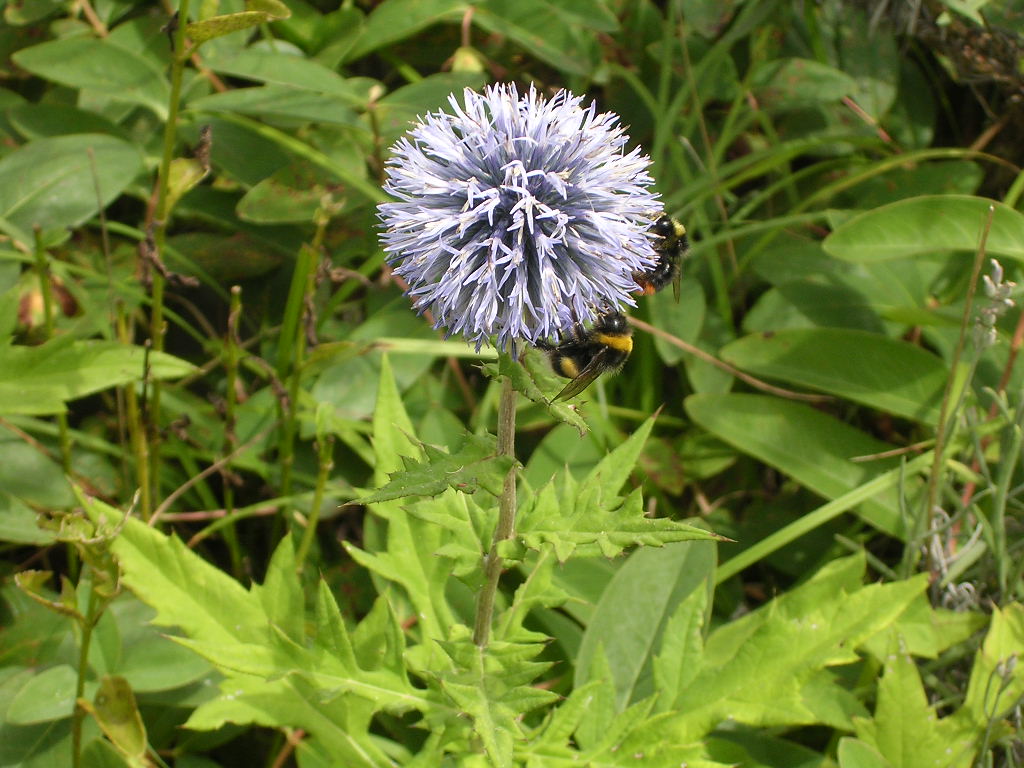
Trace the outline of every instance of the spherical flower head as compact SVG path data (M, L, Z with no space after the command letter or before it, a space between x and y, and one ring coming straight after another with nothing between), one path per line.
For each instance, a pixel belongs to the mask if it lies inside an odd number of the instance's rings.
M382 243L396 274L406 280L417 311L431 311L436 324L480 346L494 337L499 348L569 336L576 323L588 323L603 311L635 304L630 294L638 289L632 274L649 269L657 260L647 231L663 209L648 173L649 160L636 149L626 152L627 137L613 113L598 113L595 105L581 106L582 99L564 91L544 100L533 87L521 97L513 83L489 86L482 95L466 89L461 107L454 93L449 99L452 112L427 114L392 147L384 189L397 199L378 207L383 226Z

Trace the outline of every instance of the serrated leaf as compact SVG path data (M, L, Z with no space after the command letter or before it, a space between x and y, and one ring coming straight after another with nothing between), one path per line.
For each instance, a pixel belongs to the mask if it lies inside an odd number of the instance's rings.
M348 703L344 697L327 698L300 678L264 680L242 675L223 682L221 696L196 708L184 726L196 730L215 730L234 723L263 725L268 728L278 728L287 723L303 725L335 762L355 768L385 768L392 764L363 725L350 716Z
M541 644L521 644L493 641L483 648L474 643L466 628L456 627L453 640L441 642L441 646L455 664L454 669L439 673L437 680L438 687L458 708L472 719L474 733L480 740L492 764L496 766L512 766L513 743L523 739L522 718L526 713L557 700L559 695L530 685L551 664L528 661L544 650Z
M904 582L866 585L850 594L833 594L830 599L809 605L806 600L772 602L740 620L746 632L738 632L729 624L707 638L704 668L673 704L681 714L673 723L683 741L699 738L725 718L756 726L809 724L820 721L805 697L804 686L824 667L853 662L859 658L852 650L865 640L891 625L927 585L926 573ZM720 635L725 641L725 648L718 648ZM758 686L748 684L756 678Z
M556 505L551 494L542 491L520 513L517 523L517 538L530 548L539 550L548 545L553 547L560 561L566 560L570 555L614 557L629 547L638 545L662 546L671 542L703 540L722 540L720 536L701 528L663 518L652 519L645 516L639 491L633 493L623 502L611 509L595 509L576 504L570 498Z
M481 436L467 433L460 448L450 454L428 444L420 444L427 460L423 462L414 462L405 458L406 470L391 474L389 483L360 499L360 503L371 504L411 496L435 497L449 487L465 493L474 493L481 488L496 497L501 494L505 477L515 462L514 456L496 455L496 442L493 436Z
M450 538L435 551L436 555L452 560L452 573L462 579L480 568L482 554L489 547L498 518L497 506L493 504L481 508L474 499L465 494L445 492L432 503L413 504L408 507L409 514L432 525L451 532Z
M949 768L956 762L945 741L938 732L936 713L930 706L917 669L910 657L896 649L892 649L886 661L879 685L875 715L871 720L859 719L855 721L857 736L867 744L874 747L893 768Z
M418 625L425 639L443 640L448 635L447 629L454 621L445 594L446 575L449 571L449 563L435 554L440 547L448 542L448 535L443 529L410 515L402 503L392 500L368 505L372 512L387 521L386 531L366 536L367 550L359 549L346 542L346 549L356 561L379 576L401 585L405 590L418 616ZM414 431L401 399L387 357L382 356L378 394L373 417L373 444L376 461L374 479L379 485L384 485L386 474L402 470L405 459L423 453L415 443ZM430 505L432 501L424 500L416 503Z

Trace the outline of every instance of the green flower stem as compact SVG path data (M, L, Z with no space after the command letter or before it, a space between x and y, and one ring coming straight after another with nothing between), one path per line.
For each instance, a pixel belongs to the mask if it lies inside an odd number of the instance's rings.
M327 481L333 466L334 435L329 435L318 440L317 445L319 468L315 490L305 528L296 556L296 570L301 573L305 560L316 532Z
M180 0L176 26L174 30L168 115L163 138L163 150L158 174L157 193L152 232L155 256L161 259L164 252L169 215L169 177L177 136L177 123L183 74L187 58L185 47L185 32L189 14L189 0ZM165 331L164 306L165 278L158 269L150 269L152 284L152 296L150 318L150 335L153 350L163 351ZM150 381L149 430L147 437L149 442L150 482L158 478L160 457L159 434L156 424L159 418L161 387L159 380ZM147 520L151 515L153 488L143 492L142 517Z
M490 550L483 558L485 582L478 598L473 640L477 646L484 647L488 644L494 609L494 603L503 563L497 551L499 543L514 536L516 501L516 467L512 466L506 475L502 494L499 500L499 518ZM506 377L502 381L502 389L498 408L497 451L499 455L515 456L515 416L517 396L510 379Z
M312 244L302 246L297 258L284 315L278 347L277 370L282 380L289 376L287 403L282 404L282 424L279 437L278 452L281 471L279 494L285 498L290 495L294 457L294 444L297 427L297 413L301 379L306 347L306 324L302 322L307 304L311 305L315 289L316 265L322 244L328 216L321 216Z
M225 459L232 454L237 447L236 418L238 372L241 353L238 331L238 325L242 307L241 300L241 286L232 286L226 337L222 351L223 360L226 372L225 413L224 439L222 449ZM231 462L226 460L223 470L223 499L225 518L229 522L224 528L225 539L229 549L234 574L238 577L243 575L242 560L242 553L233 521L234 505L234 487L231 481Z
M921 518L925 523L925 529L916 531L918 535L927 536L934 523L940 488L940 480L944 473L948 442L952 434L952 423L970 383L973 367L965 375L960 365L965 349L968 330L972 321L973 301L986 251L986 246L995 207L990 207L981 235L974 261L963 312L958 340L950 364L951 374L947 380L937 426L934 459L927 486L927 505ZM936 564L929 562L929 570L934 571ZM913 542L916 537L909 537L908 541Z
M54 309L54 302L46 251L42 246L40 230L36 227L35 234L35 262L44 308L44 340L48 341L53 337L55 328ZM66 413L59 413L56 417L59 433L59 444L63 471L67 475L71 475L71 444Z
M86 712L77 702L84 696L85 683L88 673L88 658L92 632L103 610L104 602L97 595L94 584L90 582L89 587L88 610L85 616L80 618L81 639L79 651L75 700L72 721L72 768L80 768L82 764L81 760L82 744L82 731L83 723Z
M127 384L123 389L127 428L132 454L134 458L137 486L140 492L140 513L143 520L148 522L152 513L152 497L150 492L149 471L149 444L146 438L146 428L137 393L134 384ZM125 344L131 344L131 335L123 304L117 305L116 331L118 340Z

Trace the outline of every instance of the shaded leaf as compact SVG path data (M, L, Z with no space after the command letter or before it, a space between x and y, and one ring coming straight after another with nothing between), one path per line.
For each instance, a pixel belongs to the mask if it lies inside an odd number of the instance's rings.
M877 440L830 416L806 405L767 396L744 394L702 394L688 397L684 406L695 422L735 448L778 469L827 499L834 499L852 490L872 478L898 466L898 459L891 458L864 462L853 462L852 457L871 455L890 450L892 446ZM899 535L903 528L895 489L891 489L864 503L857 509L864 519L888 533Z
M13 54L12 58L21 67L38 76L70 87L93 90L113 99L142 105L150 109L162 120L166 120L170 90L166 77L149 59L112 43L87 37L69 37L25 48Z
M76 134L34 140L0 159L0 224L7 233L26 244L33 244L32 230L37 226L43 229L77 226L92 217L98 210L117 198L142 169L142 156L135 146L115 137L99 134ZM97 197L97 184L101 193Z
M937 424L941 401L949 372L940 358L915 345L878 334L846 329L815 328L811 329L794 329L745 337L726 346L721 352L722 358L745 371L834 394L892 414L932 425Z
M145 348L104 341L73 341L69 338L60 338L39 346L0 346L0 413L45 414L64 412L65 402L115 386L142 380L146 373L147 353ZM176 378L192 372L195 366L165 353L148 352L148 375L156 379Z

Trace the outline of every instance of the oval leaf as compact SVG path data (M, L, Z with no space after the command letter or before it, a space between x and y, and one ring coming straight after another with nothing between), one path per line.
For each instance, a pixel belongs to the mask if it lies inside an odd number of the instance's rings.
M893 447L806 405L767 396L744 394L699 394L688 397L685 403L686 412L696 423L728 444L790 476L816 493L829 500L837 498L876 476L898 466L899 459L889 458L867 462L853 462L852 458L880 453ZM860 506L857 511L867 522L892 535L903 535L896 490L890 489Z
M995 209L991 228L986 245L987 255L994 257L1008 257L1024 262L1024 215L1005 205L985 198L954 195L918 197L900 201L859 215L837 228L823 243L826 252L835 257L851 261L878 261L953 250L976 251L990 205Z
M32 243L32 231L35 226L45 229L77 226L92 217L99 209L113 201L142 170L142 158L137 148L123 140L101 134L79 134L34 140L0 160L0 215L3 230L25 244ZM101 193L97 197L97 184Z
M939 358L915 345L878 334L855 330L835 328L812 328L751 335L730 344L722 350L722 357L728 362L755 375L773 378L840 396L896 415L933 425L938 422L940 405L948 374L946 367Z
M166 120L170 90L168 82L164 75L149 59L112 43L85 37L74 37L49 42L23 49L13 54L12 58L20 67L48 80L75 88L95 90L113 99L142 105L149 108L162 120Z

